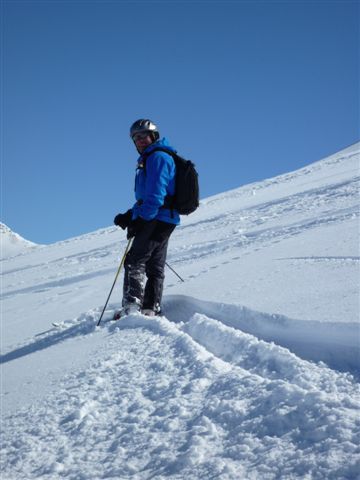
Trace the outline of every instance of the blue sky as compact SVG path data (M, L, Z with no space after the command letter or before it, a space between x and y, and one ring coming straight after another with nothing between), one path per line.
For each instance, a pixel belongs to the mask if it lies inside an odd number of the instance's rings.
M22 1L10 0L1 3L2 23L1 56L2 64L1 113L2 201L1 220L26 238L39 243L50 243L111 225L115 214L128 209L133 204L133 180L137 155L128 135L130 123L141 117L150 117L179 152L196 163L200 176L202 198L298 168L331 154L359 140L359 2L345 1L144 1Z

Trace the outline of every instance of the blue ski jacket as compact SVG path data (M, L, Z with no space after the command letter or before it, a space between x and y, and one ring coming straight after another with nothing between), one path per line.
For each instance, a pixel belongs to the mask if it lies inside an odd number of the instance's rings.
M175 191L175 176L176 170L175 163L171 155L164 152L158 151L147 156L145 169L142 155L139 157L135 180L135 197L137 202L133 207L132 219L134 220L139 217L149 221L155 219L165 222L177 225L180 223L180 217L178 212L174 209L163 208L166 195L174 195ZM170 146L166 138L164 138L148 146L142 154L147 154L158 147L165 147L170 150L177 152L174 148Z

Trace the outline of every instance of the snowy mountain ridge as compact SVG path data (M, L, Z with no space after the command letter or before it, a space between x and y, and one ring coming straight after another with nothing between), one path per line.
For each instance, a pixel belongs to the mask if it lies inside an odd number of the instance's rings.
M14 232L7 226L3 223L0 222L0 259L8 258L8 257L17 255L25 252L30 248L36 247L36 244L30 241L25 239L18 234Z
M296 187L299 191L303 190L304 185L308 186L311 185L311 179L306 177L315 176L316 188L321 184L328 184L333 173L340 181L343 176L347 179L349 173L360 174L358 162L360 146L360 141L330 156L310 164L297 170L259 181L206 198L201 202L206 204L213 203L221 199L229 198L234 199L249 193L249 190L254 196L259 191L274 186L282 185L283 193L286 193L285 184L292 183L291 193L295 193L293 182L302 177L305 181L299 183ZM341 174L337 167L342 163L348 163L349 169L344 168ZM319 176L323 171L327 172L321 178L319 183Z
M127 242L124 233L114 226L2 260L3 281L2 400L3 434L1 464L4 479L158 479L356 479L360 473L359 368L359 179L360 143L295 172L258 182L201 201L201 207L178 227L170 241L168 261L186 281L182 283L168 270L164 296L164 317L150 319L137 314L116 322L108 322L121 300L121 278L115 290L101 327L95 327Z

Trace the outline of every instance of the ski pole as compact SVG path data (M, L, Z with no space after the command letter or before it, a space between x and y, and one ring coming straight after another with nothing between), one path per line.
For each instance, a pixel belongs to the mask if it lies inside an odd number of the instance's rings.
M183 282L185 282L183 278L170 266L167 262L165 262L168 268Z
M122 267L125 261L126 256L130 248L133 238L130 238L126 247L125 252L122 258L118 269L112 286L104 307L100 317L98 321L97 326L99 326L108 303L111 295L114 288Z

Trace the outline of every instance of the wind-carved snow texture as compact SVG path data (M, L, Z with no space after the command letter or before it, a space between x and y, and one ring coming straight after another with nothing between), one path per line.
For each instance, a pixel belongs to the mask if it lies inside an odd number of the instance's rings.
M360 470L359 322L359 144L298 171L203 200L200 209L175 231L169 250L169 261L187 281L180 283L168 272L163 306L164 317L128 316L117 322L110 321L121 300L121 278L99 328L95 327L126 244L125 234L113 227L48 246L21 251L1 262L3 279L2 401L1 470L3 480L153 479L272 479L358 479Z

